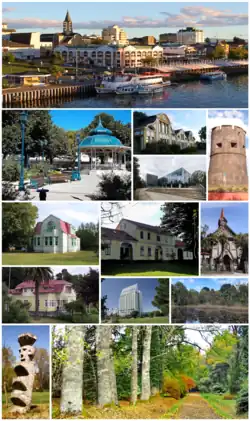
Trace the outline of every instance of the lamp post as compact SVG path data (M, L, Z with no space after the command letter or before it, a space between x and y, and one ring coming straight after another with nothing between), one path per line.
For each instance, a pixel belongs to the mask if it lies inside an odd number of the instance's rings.
M78 168L77 179L80 180L81 180L80 167L81 162L80 153L80 134L79 132L76 136L76 139L78 151L77 155L78 159Z
M20 115L21 133L21 141L22 139L21 148L21 163L20 161L21 167L20 174L19 187L19 191L25 191L24 182L24 151L25 129L28 116L28 115L27 111L22 111Z
M42 149L42 155L43 169L43 173L45 176L45 158L44 147L47 146L48 143L46 139L42 140L40 140L40 144Z

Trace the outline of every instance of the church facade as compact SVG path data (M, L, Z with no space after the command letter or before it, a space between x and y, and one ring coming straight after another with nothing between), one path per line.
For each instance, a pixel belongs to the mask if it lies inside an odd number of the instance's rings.
M80 238L76 234L76 230L71 224L61 220L53 215L49 215L43 222L38 222L35 228L35 232L33 238L33 248L34 252L45 253L60 253L75 252L80 251Z

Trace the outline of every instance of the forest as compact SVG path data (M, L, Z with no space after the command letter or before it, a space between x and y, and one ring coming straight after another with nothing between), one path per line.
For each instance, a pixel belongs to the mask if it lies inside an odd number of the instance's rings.
M248 326L243 326L179 326L118 326L52 326L52 380L53 418L140 419L227 418L248 418Z
M233 285L230 283L223 283L218 290L206 286L197 291L196 289L188 288L181 282L178 282L173 284L171 290L172 312L172 322L177 323L190 323L195 322L208 323L212 322L225 323L248 323L248 283L241 283Z
M64 269L60 272L54 274L52 269L48 267L29 268L19 267L6 268L6 267L2 269L2 305L3 310L2 319L4 323L30 323L34 322L44 323L53 321L75 323L99 323L99 273L96 269L90 268L86 274L71 274L70 270ZM39 287L42 282L47 281L52 279L59 280L64 280L71 283L76 295L76 300L66 304L63 312L57 313L51 318L49 318L39 311ZM13 299L8 293L8 289L13 289L19 284L26 280L34 280L35 284L35 296L36 301L35 314L31 314L29 310L31 303L16 299Z

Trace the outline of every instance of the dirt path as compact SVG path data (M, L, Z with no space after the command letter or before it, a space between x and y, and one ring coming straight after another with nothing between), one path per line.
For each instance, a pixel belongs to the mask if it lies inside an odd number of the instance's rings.
M197 393L193 393L184 398L183 402L179 409L174 417L176 419L216 419L220 418L203 398Z

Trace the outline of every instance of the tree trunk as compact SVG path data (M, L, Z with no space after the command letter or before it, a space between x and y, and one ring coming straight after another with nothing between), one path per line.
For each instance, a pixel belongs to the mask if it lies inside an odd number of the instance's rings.
M143 341L143 347L142 368L142 375L141 396L141 400L148 400L150 397L151 388L150 387L150 358L151 340L152 326L145 326L145 329Z
M64 363L62 375L62 387L61 394L60 409L61 413L66 413L77 414L82 412L82 404L83 382L83 376L84 344L84 340L85 336L86 328L82 326L70 326L66 332L68 337L67 342L67 361Z
M39 312L39 290L40 282L37 278L35 281L35 314L38 318Z
M137 353L138 347L137 339L138 333L138 329L136 325L132 329L132 362L131 383L131 402L134 406L136 403L137 399L138 379L138 357Z
M111 366L110 339L110 334L111 326L96 326L96 339L97 361L97 368L98 390L98 405L102 407L106 404L113 403L114 377L114 373L112 376L110 373Z
M116 377L114 363L113 351L111 347L112 343L112 327L110 326L109 336L110 340L109 348L110 350L110 367L109 371L110 375L111 396L111 399L114 404L115 402L115 405L118 405L118 399L117 390Z

